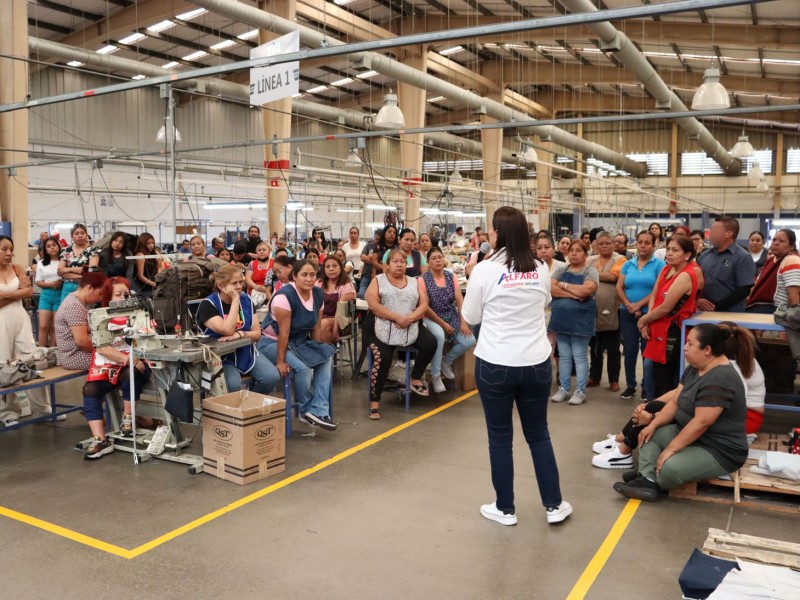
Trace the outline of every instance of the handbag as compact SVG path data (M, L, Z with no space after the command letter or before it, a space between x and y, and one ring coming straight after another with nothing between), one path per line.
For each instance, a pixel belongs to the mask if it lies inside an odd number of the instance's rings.
M187 383L181 381L182 369L172 384L168 392L165 404L165 410L174 417L186 423L192 423L194 420L194 409L193 390L191 384Z
M21 360L8 360L0 368L0 388L13 386L17 384L42 377L36 370Z
M250 296L255 310L256 310L265 304L267 296L265 291L254 290L251 291Z
M408 346L414 344L417 339L419 331L419 322L412 323L408 328L400 328L392 321L375 316L375 334L379 341L390 346Z
M774 322L787 328L796 330L800 329L800 305L796 305L792 306L779 306L774 313Z

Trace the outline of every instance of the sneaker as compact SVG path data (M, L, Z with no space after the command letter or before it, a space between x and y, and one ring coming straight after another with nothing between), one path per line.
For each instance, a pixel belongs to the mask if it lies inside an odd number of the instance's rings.
M300 414L297 418L299 421L311 427L316 427L316 423L312 421L306 416L308 413L304 414Z
M617 482L613 485L613 489L625 497L633 499L637 499L650 502L659 501L660 489L659 485L641 476L627 483L621 482Z
M597 454L601 454L608 451L617 446L616 437L614 434L608 434L606 439L593 443L592 448L593 452Z
M562 402L568 399L569 394L568 390L564 389L563 387L559 387L558 391L549 399L553 402Z
M568 404L573 405L578 405L582 404L586 402L586 396L585 392L581 392L580 390L575 390L572 396L568 401Z
M438 394L438 393L442 393L446 391L446 388L442 380L441 376L432 376L431 380L433 385L433 391Z
M547 508L546 511L547 522L550 524L560 523L569 517L573 511L571 504L566 501L562 501L561 504L556 507Z
M636 388L634 387L626 387L626 389L620 394L620 398L623 399L629 399L633 398L636 394Z
M108 438L102 439L98 436L94 436L89 446L84 453L84 459L88 460L101 458L101 457L114 451L114 447Z
M455 380L455 375L451 364L446 361L442 361L441 366L441 375L446 379L451 380Z
M631 454L622 454L617 445L614 448L604 453L596 455L592 459L593 466L605 469L630 469L633 465L633 459Z
M488 519L506 526L517 525L517 517L514 511L505 512L496 507L496 503L491 503L493 504L482 505L480 509L481 515Z
M10 420L0 421L0 426L5 427L9 427L14 426L19 424L19 421L15 419L8 419Z
M337 426L328 415L322 416L324 417L319 417L309 412L303 415L306 421L327 430L332 431L336 430Z
M119 430L121 435L126 437L131 436L133 432L132 417L130 414L123 414L123 418Z
M627 471L622 474L622 478L623 482L628 483L640 477L639 473L637 469L633 469L628 471Z

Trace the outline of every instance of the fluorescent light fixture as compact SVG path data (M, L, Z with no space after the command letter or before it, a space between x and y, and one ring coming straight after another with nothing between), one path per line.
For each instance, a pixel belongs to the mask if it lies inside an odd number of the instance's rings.
M463 46L459 45L441 50L438 53L443 56L447 56L455 54L460 52L464 50Z
M304 97L305 94L301 93L297 93L292 95L292 98L300 98Z
M435 215L442 214L445 212L435 208L420 208L420 212L427 215Z
M175 61L172 61L162 66L163 69L171 69L181 64Z
M67 64L68 66L73 67L79 67L84 65L85 64L79 61L69 61Z
M237 36L238 39L243 40L248 40L257 36L258 34L258 29L254 29L244 33Z
M139 74L137 75L132 77L133 80L140 80L146 78L146 76L141 74Z
M774 219L771 224L773 228L779 228L783 227L790 228L796 228L800 227L800 220L796 219Z
M177 14L175 18L179 20L187 21L195 18L207 12L207 9L203 8L199 8L178 15Z
M176 24L170 20L164 20L153 25L147 28L147 30L156 33L162 32L175 26Z
M183 60L192 61L203 57L208 55L208 53L204 51L197 51L195 52L190 54L183 57L182 56Z
M299 202L287 202L286 207L287 210L298 211L313 211L313 207L306 207L303 203Z
M354 2L356 0L334 0L334 3L339 6L345 6Z
M97 53L105 55L106 54L110 54L116 52L119 48L113 45L107 45L96 51Z
M143 221L125 221L117 223L117 226L124 227L143 227L147 225L147 223Z
M378 71L370 70L363 73L357 74L356 77L360 79L364 79L373 77L379 75Z
M328 85L320 85L307 90L305 91L308 93L315 94L313 93L318 93L327 89L328 89Z
M397 207L395 206L379 204L367 204L366 207L367 209L376 210L397 210Z
M361 213L364 211L361 209L336 209L336 212L343 213Z
M380 222L367 222L366 224L365 222L365 227L372 228L377 228L381 229L387 226L384 223Z
M74 225L74 223L58 223L53 226L56 229L71 229Z
M137 32L119 40L120 44L128 45L133 44L147 37L145 34L139 33Z
M354 81L351 77L347 77L333 82L331 82L331 85L336 86L342 86L353 82Z
M441 96L437 96L427 99L427 102L431 103L432 102L438 102L445 99L445 97L440 95Z
M215 50L219 50L223 49L228 48L237 44L237 42L230 40L225 40L209 47Z
M262 205L263 207L263 203L229 203L207 203L203 205L203 208L210 210L227 209L225 210L234 209L251 209L257 206Z

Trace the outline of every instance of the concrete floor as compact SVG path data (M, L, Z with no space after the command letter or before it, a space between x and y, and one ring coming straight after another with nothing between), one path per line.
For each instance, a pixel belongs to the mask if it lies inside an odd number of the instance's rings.
M626 504L610 487L621 473L591 467L591 443L622 426L635 403L603 389L592 389L584 406L550 405L550 425L560 469L563 494L576 511L562 526L547 526L540 503L530 458L520 432L516 437L518 526L508 529L479 517L479 505L493 500L482 412L476 395L328 467L175 538L129 561L0 515L3 572L0 576L0 598L63 599L109 596L143 599L214 598L323 598L566 599ZM72 445L89 434L82 416L72 413L64 423L33 426L0 435L0 505L130 550L397 426L461 395L455 392L416 401L407 414L388 391L384 396L383 421L367 420L364 378L355 383L338 381L336 395L337 432L302 438L302 424L287 443L287 472L242 488L205 474L191 477L183 466L159 461L134 466L130 455L119 451L95 462L85 462ZM677 576L694 547L702 546L709 527L800 542L800 520L794 517L668 498L660 503L642 505L586 597L595 599L680 598ZM81 385L71 382L60 387L60 399L78 401Z

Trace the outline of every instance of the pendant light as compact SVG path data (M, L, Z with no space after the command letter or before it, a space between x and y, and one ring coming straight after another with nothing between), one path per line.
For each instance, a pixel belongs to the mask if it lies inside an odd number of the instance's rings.
M743 131L737 142L731 150L731 155L735 158L741 159L751 157L754 155L754 149L747 136Z
M401 129L405 127L405 120L402 112L398 105L398 96L390 89L388 94L384 98L384 104L379 111L374 121L374 126L386 129Z
M713 66L705 70L703 83L697 90L694 95L691 108L694 110L707 110L726 109L730 107L730 101L728 93L726 89L719 81L720 77L720 73L719 69Z
M349 151L347 156L345 160L345 168L358 169L364 164L359 154L357 149L353 148L349 150Z
M181 135L178 129L173 125L172 120L169 116L167 116L163 125L159 129L156 136L156 141L161 142L171 142L171 134L174 133L176 142L181 142Z
M753 164L748 174L748 178L752 183L757 183L764 179L764 174L758 162L756 160Z

